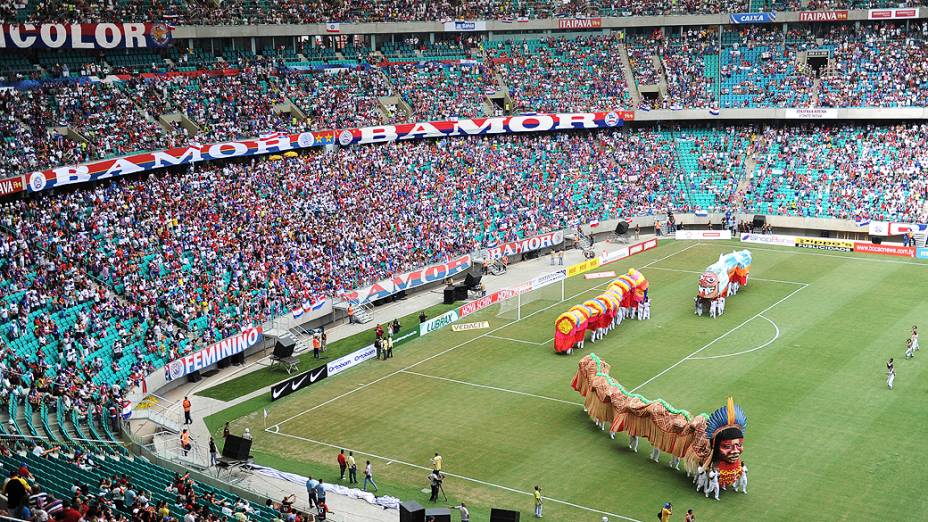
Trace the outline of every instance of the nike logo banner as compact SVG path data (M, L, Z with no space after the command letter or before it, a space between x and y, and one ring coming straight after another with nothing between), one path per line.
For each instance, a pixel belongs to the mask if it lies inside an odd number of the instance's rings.
M271 387L271 400L274 401L322 380L328 376L328 365L324 365L300 374L289 379L276 384Z

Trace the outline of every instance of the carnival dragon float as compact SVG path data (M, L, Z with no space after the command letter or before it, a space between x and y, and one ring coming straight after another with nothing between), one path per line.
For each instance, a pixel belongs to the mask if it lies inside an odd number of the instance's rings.
M607 333L620 324L624 317L633 317L638 306L647 301L648 281L641 273L634 268L630 268L627 273L612 281L605 292L595 298L574 306L559 316L555 322L555 352L570 354L574 348L583 348L587 331L592 331L591 340L595 342L602 339Z
M720 256L718 261L709 266L699 278L698 293L694 300L695 306L695 314L701 316L705 314L715 317L724 314L725 301L727 297L737 294L740 288L747 285L752 259L750 251L744 250Z
M714 469L718 472L720 488L725 488L737 484L742 474L741 453L746 425L746 418L741 408L730 397L725 405L711 414L702 413L693 417L687 410L675 408L661 399L652 400L628 391L609 375L610 366L593 353L581 358L570 386L584 397L584 409L603 432L608 427L611 439L616 433L627 432L630 446L633 441L637 452L637 437L646 438L654 449L671 454L678 467L682 460L688 475L700 468L707 470Z

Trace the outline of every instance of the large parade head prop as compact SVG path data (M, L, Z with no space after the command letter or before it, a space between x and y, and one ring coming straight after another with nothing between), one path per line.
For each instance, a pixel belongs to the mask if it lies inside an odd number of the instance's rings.
M706 434L712 443L713 453L713 461L717 462L721 461L728 464L735 464L739 461L743 448L744 433L746 426L746 418L740 406L733 403L733 398L728 398L727 404L717 410L709 417Z
M700 275L698 293L699 297L711 299L717 298L720 293L721 280L718 274L712 271L707 271Z

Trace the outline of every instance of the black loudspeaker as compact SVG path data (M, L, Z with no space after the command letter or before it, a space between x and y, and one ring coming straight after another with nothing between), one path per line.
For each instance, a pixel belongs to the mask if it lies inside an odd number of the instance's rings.
M430 508L425 511L426 520L430 520L434 519L435 522L451 522L451 516L449 508Z
M273 354L276 358L280 359L292 356L295 346L295 339L289 337L285 338L277 338Z
M615 234L620 235L627 233L629 229L629 226L627 222L623 220L621 220L616 224L615 233Z
M480 284L481 278L482 280L482 275L477 274L477 275L471 272L467 274L464 285L469 289L473 288Z
M225 358L221 359L216 362L217 368L222 369L230 366L230 362L228 358Z
M245 354L244 352L240 352L240 353L232 355L229 359L232 365L240 365L244 364L245 360Z
M516 511L502 509L496 508L492 508L490 515L490 522L519 522L520 518L520 512Z
M426 511L421 505L414 501L408 501L400 504L400 522L425 522Z
M192 383L196 383L200 381L202 377L199 371L194 371L190 373L189 373L187 377L188 377L188 382Z
M766 223L766 216L764 215L754 215L753 220L753 225L755 229L759 229L763 227Z
M445 287L443 295L443 304L453 304L455 301L455 292L454 288Z
M250 454L250 449L252 444L252 440L232 435L230 435L225 438L225 442L222 449L222 456L234 460L247 460Z
M873 244L880 245L882 242L882 238L877 236L871 236L870 239Z
M455 300L467 300L468 296L468 287L463 284L454 287L454 292Z

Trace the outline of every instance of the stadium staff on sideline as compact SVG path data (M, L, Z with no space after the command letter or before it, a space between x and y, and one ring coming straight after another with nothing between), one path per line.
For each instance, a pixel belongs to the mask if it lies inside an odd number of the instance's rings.
M670 502L664 503L664 505L659 514L661 522L669 522L670 518L672 515L672 506Z
M215 466L217 463L217 455L218 451L214 440L212 436L210 436L208 445L209 447L210 462L210 466Z
M348 470L349 474L349 484L357 484L357 467L355 459L353 456L353 452L349 451L347 459Z
M188 397L185 396L183 400L182 405L184 412L184 425L188 425L193 423L191 415L191 403Z
M535 484L533 493L534 503L534 512L535 518L542 518L543 500L541 492L541 488Z
M340 481L344 480L347 467L347 460L344 453L344 449L341 449L337 457L337 461L339 466L340 472Z
M685 522L695 522L696 518L694 512L693 514L693 509L688 509L686 513Z
M347 310L348 323L351 324L355 322L354 319L354 310L353 306L349 303Z
M384 355L384 359L391 358L393 357L393 353L394 341L392 335L387 337L385 342Z
M369 482L373 487L375 492L379 490L379 489L374 480L372 472L372 466L370 460L366 461L365 474L365 479L363 485L363 491L367 491L367 486Z
M469 515L469 511L464 501L463 500L459 506L449 506L450 509L456 509L460 511L461 518L461 522L470 522Z
M431 460L433 471L442 471L443 457L437 452L435 452L434 456Z
M191 443L190 434L186 428L181 431L180 440L184 455L187 456L189 451L191 448Z
M309 505L311 508L316 506L317 504L316 488L319 482L309 476L305 485L307 492Z
M431 492L429 502L437 502L438 498L439 491L441 487L442 481L444 477L440 471L434 470L428 475L427 479L429 480Z
M421 311L418 317L420 325L422 323L424 323L427 319L427 317L424 311Z

